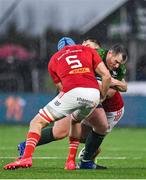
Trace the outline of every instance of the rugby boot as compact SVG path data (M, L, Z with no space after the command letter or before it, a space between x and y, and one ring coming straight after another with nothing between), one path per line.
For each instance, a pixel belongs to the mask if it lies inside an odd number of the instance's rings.
M105 166L95 164L93 161L85 161L81 160L78 165L78 169L99 169L100 170L107 169L107 167Z
M23 143L22 141L19 145L18 143L18 149L19 157L22 157L23 156L26 144L25 140Z
M63 169L70 170L75 170L76 169L76 165L74 161L72 160L68 161L66 161L65 166L65 168Z
M32 166L32 157L28 157L30 158L22 158L18 159L15 161L4 166L4 169L7 170L11 170L19 168L27 168Z
M82 160L85 152L85 147L83 147L79 153L78 155L78 159L81 160ZM94 155L93 154L92 161L95 161L95 159L101 151L101 148L98 148Z

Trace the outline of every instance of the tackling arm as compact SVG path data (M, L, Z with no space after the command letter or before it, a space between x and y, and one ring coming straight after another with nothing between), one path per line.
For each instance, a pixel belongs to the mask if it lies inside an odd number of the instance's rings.
M99 74L100 75L102 79L101 94L102 98L104 99L105 98L111 82L111 76L108 70L102 61L100 64L99 63L95 70L97 74Z
M121 92L126 92L127 90L127 84L123 78L122 81L112 78L111 79L111 83L110 87L112 87L117 90Z

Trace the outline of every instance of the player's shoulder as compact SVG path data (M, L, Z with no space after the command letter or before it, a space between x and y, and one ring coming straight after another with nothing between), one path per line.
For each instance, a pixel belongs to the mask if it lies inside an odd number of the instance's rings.
M125 64L121 64L119 68L121 72L122 71L124 75L126 72L126 65Z
M51 56L51 57L48 63L48 68L50 68L56 64L56 61L59 56L59 51L55 53Z
M107 50L103 48L99 48L97 51L102 60L105 61L107 53L108 53L108 50Z
M105 56L107 54L108 50L103 48L99 48L97 51L100 56Z
M59 51L58 51L51 56L49 63L53 63L61 56L62 52L60 52L63 50L61 50Z
M80 45L82 44L76 44L78 45L67 46L66 45L64 49L68 50L67 49L73 50L80 49L84 50L88 49L86 50L90 49L92 49L86 46Z
M62 49L54 54L51 58L51 61L53 59L57 59L58 58L67 52L69 53L70 52L78 52L87 51L94 52L95 50L95 52L97 51L92 48L85 46L78 44L80 45L74 45L66 46Z
M88 51L96 52L96 50L90 47L86 46L82 46L83 48L84 49Z

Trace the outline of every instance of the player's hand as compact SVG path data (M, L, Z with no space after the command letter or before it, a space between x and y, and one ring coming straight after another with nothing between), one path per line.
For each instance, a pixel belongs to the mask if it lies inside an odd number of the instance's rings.
M111 80L110 87L116 86L117 84L117 80L112 77Z

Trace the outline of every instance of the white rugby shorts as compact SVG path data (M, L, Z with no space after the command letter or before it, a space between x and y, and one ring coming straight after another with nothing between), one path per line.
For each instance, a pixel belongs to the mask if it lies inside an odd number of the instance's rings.
M111 132L113 128L120 120L123 116L124 114L124 107L119 110L112 112L105 112L106 114L109 126L108 130L107 131L107 132Z
M75 88L65 93L63 92L60 93L41 110L41 112L45 112L45 114L51 114L51 115L53 118L53 120L57 120L62 118L67 115L72 114L72 116L75 120L80 121L87 117L96 107L99 103L100 99L100 93L98 89L92 88Z
M123 116L124 114L124 107L119 110L112 112L105 112L106 114L107 119L109 127L108 128L107 133L111 132L113 128L120 120ZM87 121L86 120L86 119L81 122L86 125L91 127L91 124Z

